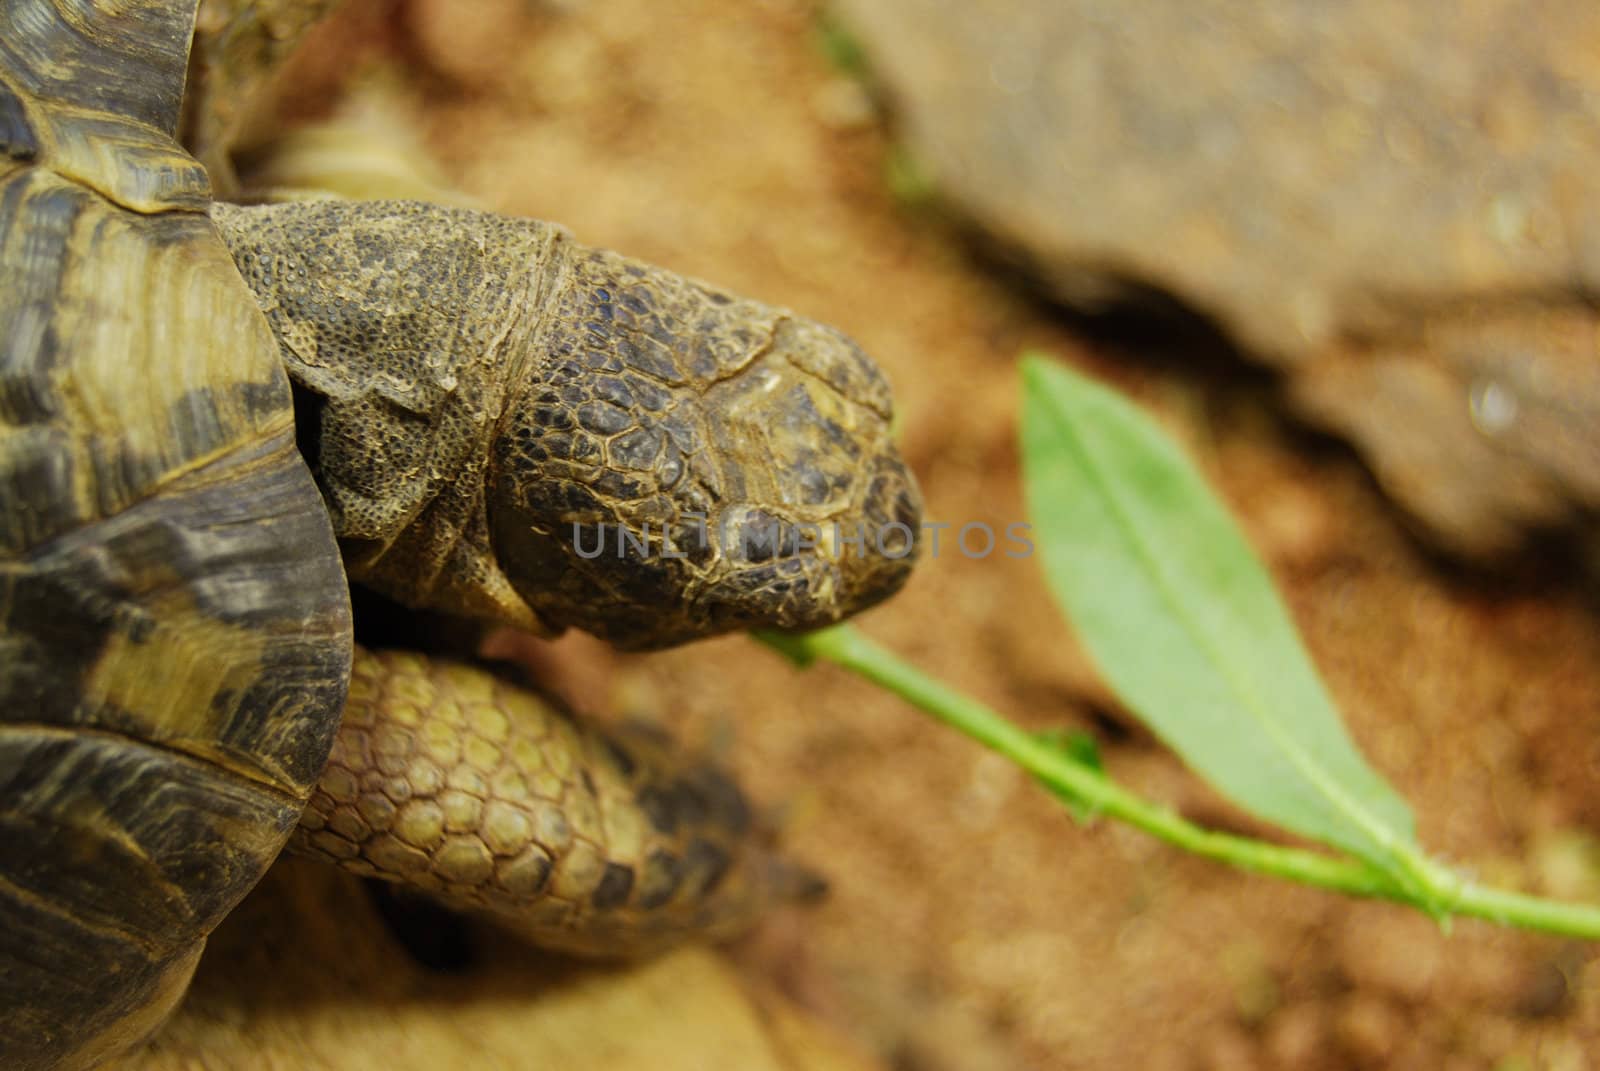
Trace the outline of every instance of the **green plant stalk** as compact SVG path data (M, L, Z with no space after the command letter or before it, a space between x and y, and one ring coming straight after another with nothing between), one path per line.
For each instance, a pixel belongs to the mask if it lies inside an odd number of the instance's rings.
M1422 884L1420 889L1403 886L1379 870L1360 861L1208 830L1124 789L1088 765L1076 761L1057 746L1024 731L982 703L930 677L846 624L802 635L759 633L756 637L802 666L822 657L881 686L1016 763L1056 795L1079 804L1089 812L1122 821L1196 855L1240 868L1356 896L1393 900L1436 912L1442 919L1457 914L1513 926L1600 941L1600 907L1552 901L1529 895L1480 886L1453 870L1417 853L1410 853L1408 872Z

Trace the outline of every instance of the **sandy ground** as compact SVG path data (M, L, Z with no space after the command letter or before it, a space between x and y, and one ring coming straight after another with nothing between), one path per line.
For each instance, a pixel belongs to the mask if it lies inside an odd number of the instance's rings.
M1200 460L1267 559L1358 740L1416 808L1424 845L1484 878L1566 896L1600 896L1588 833L1600 818L1600 629L1554 567L1491 583L1442 567L1421 552L1347 451L1285 426L1270 382L1165 342L1078 334L976 259L936 213L894 198L889 124L820 47L811 5L789 0L616 0L607 3L417 2L400 13L360 1L307 61L295 108L315 111L338 73L382 71L389 107L455 185L490 208L563 221L578 235L842 326L883 363L895 388L905 449L924 486L930 519L1003 525L1023 518L1015 459L1016 355L1034 347L1115 382L1158 414ZM802 673L740 637L668 653L624 658L583 640L564 644L559 684L587 710L650 713L690 739L717 743L762 800L785 807L795 852L826 868L834 891L821 908L778 919L733 954L902 1071L1087 1068L1582 1068L1600 1035L1600 963L1585 945L1458 921L1447 934L1423 916L1223 870L1106 823L1082 828L1014 769L867 685L825 666ZM871 635L1033 728L1080 727L1095 732L1117 779L1206 823L1255 831L1115 708L1045 596L1037 561L949 554L922 563L904 594L860 622Z

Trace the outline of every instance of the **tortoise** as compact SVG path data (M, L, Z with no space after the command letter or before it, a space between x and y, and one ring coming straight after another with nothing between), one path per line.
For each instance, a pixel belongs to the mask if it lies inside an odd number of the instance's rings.
M807 884L765 839L732 781L647 735L582 726L489 666L356 645L350 583L377 591L401 613L429 612L549 634L575 626L626 648L656 648L738 628L815 628L876 604L903 584L915 556L920 501L890 436L891 400L881 372L837 330L575 241L557 225L423 203L330 201L245 207L214 201L207 170L177 142L197 0L0 0L0 1047L0 1067L91 1067L152 1033L182 995L209 934L285 846L494 917L544 945L594 955L632 955L689 937L736 933L766 904ZM309 7L286 0L240 7L247 22Z

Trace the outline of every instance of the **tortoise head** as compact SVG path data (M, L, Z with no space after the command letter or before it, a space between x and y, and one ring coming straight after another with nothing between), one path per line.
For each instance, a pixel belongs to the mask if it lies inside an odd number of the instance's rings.
M581 246L550 223L415 203L319 201L248 208L217 205L211 213L279 337L282 356L305 401L300 430L341 539L350 576L404 603L521 627L580 628L627 647L656 647L741 628L806 629L834 622L888 596L904 582L914 560L919 526L918 492L890 437L890 392L880 372L853 342L830 328L606 251Z
M574 250L571 273L534 336L538 371L507 411L496 446L490 504L496 555L520 594L548 624L580 627L628 648L657 647L740 628L808 629L837 621L894 593L906 579L915 557L920 515L919 493L890 436L890 391L880 372L858 346L836 330L601 251Z

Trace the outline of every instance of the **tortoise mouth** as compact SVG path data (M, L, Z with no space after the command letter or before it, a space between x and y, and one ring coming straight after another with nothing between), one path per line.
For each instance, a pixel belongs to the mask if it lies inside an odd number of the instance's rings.
M729 631L752 629L803 631L833 624L875 605L897 592L909 578L920 550L920 501L914 479L897 456L878 458L875 478L865 481L860 498L840 519L806 520L750 505L733 506L675 536L666 527L636 531L599 525L574 531L572 545L588 558L565 575L568 599L546 598L539 611L553 626L581 628L628 650L658 649Z
M845 513L848 518L813 521L785 519L759 507L735 511L721 550L728 570L693 595L703 615L722 631L740 628L770 628L785 631L800 631L830 625L881 602L899 590L910 576L920 549L920 499L913 476L897 456L879 457L874 478L865 482L862 500Z

